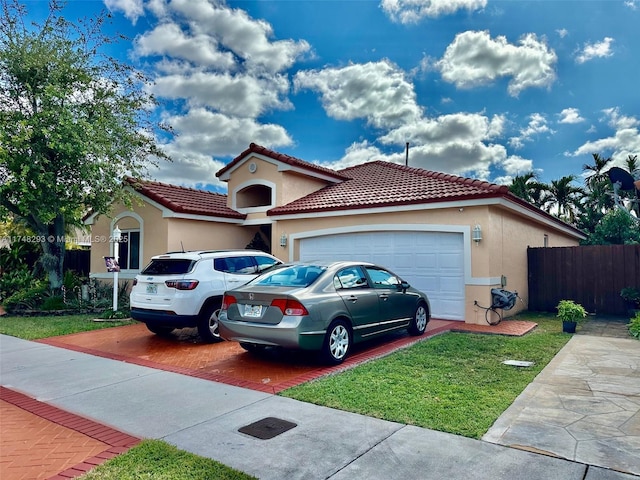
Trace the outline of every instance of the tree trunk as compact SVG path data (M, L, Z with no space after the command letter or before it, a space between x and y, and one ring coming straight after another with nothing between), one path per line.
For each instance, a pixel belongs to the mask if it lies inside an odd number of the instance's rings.
M63 285L63 280L65 249L65 220L62 215L58 215L50 224L44 226L42 230L37 233L41 239L41 244L43 252L43 257L39 260L44 271L48 276L50 288L53 292L58 291Z

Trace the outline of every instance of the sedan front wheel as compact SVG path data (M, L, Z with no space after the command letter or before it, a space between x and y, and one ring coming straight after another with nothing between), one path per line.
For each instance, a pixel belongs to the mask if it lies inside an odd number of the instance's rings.
M336 365L342 363L349 351L351 346L351 333L348 324L342 320L337 320L332 323L327 331L326 337L323 346L323 356L328 363Z

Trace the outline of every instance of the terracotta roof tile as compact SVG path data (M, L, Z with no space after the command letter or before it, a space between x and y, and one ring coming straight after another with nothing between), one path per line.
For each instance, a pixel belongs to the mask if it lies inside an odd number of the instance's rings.
M141 181L128 177L124 181L141 194L167 208L174 212L179 213L217 217L244 219L247 216L227 207L227 195L157 182L149 181Z
M270 210L269 215L276 215L335 210L392 206L396 205L426 203L510 196L508 186L492 184L488 182L410 167L383 161L373 161L338 171L350 179L341 183L329 186L288 204Z
M338 180L344 180L348 178L341 174L335 170L317 165L288 155L280 153L254 143L251 143L248 149L244 151L236 157L228 164L216 173L216 177L220 177L247 156L252 153L260 154L289 165L332 177Z

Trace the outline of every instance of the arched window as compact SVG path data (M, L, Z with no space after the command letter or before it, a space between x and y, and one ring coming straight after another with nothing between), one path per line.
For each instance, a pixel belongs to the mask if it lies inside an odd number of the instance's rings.
M249 208L271 206L272 204L272 188L267 185L250 185L236 192L236 208Z

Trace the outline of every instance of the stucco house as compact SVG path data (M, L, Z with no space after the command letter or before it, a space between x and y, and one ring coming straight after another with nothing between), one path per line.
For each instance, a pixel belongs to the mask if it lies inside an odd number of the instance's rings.
M380 161L374 161L336 171L252 144L215 175L229 185L227 195L154 182L127 179L128 187L139 200L130 208L115 204L110 216L90 216L87 220L92 232L91 277L110 281L113 275L106 272L103 257L113 255L113 244L108 240L116 225L124 233L119 250L121 270L119 279L132 279L148 262L151 256L169 251L244 248L257 241L283 261L333 258L369 261L384 265L416 287L428 293L434 318L457 320L482 324L486 322L483 310L475 304L487 306L491 303L490 288L503 286L510 291L517 290L526 304L519 303L509 314L527 307L527 247L575 246L585 237L581 231L536 208L510 193L506 186Z

